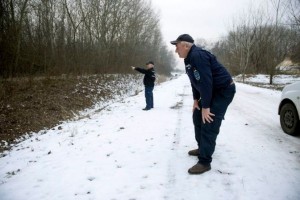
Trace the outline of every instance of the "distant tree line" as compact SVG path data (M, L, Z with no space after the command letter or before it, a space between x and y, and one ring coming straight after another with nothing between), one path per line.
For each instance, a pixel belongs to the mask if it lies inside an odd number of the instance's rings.
M275 69L278 64L283 61L285 57L289 57L295 62L300 64L300 0L269 0L268 8L263 8L259 9L249 8L249 12L243 13L243 16L239 17L238 21L234 21L227 35L222 39L215 43L211 49L218 57L230 70L234 75L241 74L243 75L251 73L255 74L259 73L270 74L270 84L272 84L272 77L276 73ZM208 44L202 41L203 46Z
M150 2L145 0L0 0L0 77L11 77L27 75L44 74L54 75L59 74L104 73L126 73L130 71L129 65L142 65L150 59L154 61L159 72L165 74L169 74L174 64L173 54L163 44L159 23L159 17L154 11Z
M275 73L275 67L286 57L291 57L295 62L299 61L300 51L300 29L299 18L300 0L289 0L285 1L279 0L270 0L269 9L257 10L250 9L248 13L243 17L241 17L239 22L233 25L227 36L215 46L213 50L217 52L222 59L224 63L228 65L234 74L259 73L270 74L270 84L272 84L272 78ZM266 10L273 10L272 14L266 12ZM294 18L287 17L289 16L294 16Z

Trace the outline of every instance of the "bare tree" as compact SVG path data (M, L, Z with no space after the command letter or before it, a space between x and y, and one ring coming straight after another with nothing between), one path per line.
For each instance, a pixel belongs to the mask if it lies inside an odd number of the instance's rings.
M300 23L300 0L289 0L288 3L289 16L287 24L288 23L291 27L291 28L297 32L297 34L293 36L295 43L292 48L292 50L291 57L294 62L296 62L300 63Z
M267 13L259 9L253 10L250 9L247 15L244 14L244 17L239 17L239 22L233 25L227 37L222 41L218 42L216 46L213 49L230 68L235 74L256 73L266 73L270 75L270 84L273 84L273 77L275 73L275 66L279 63L288 55L295 51L295 39L299 38L299 35L295 29L283 23L286 18L287 8L287 4L279 0L272 0L271 12Z
M1 28L0 33L0 58L2 58L0 64L0 76L14 76L18 74L45 73L51 74L72 73L103 73L120 72L125 73L130 72L129 65L143 63L148 59L161 60L161 56L170 57L167 48L161 45L162 39L159 23L159 18L149 1L145 0L73 0L43 0L39 1L19 0L0 0L0 24ZM169 58L163 62L162 68L169 70L172 63Z

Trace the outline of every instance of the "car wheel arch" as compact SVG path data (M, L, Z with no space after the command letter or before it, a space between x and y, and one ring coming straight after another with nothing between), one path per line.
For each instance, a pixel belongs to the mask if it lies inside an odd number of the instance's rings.
M283 102L279 109L280 121L281 126L284 132L290 135L295 136L300 134L300 120L299 115L297 111L297 109L295 105L292 101L286 101L284 102ZM286 118L285 113L286 115L287 111L293 113L292 115L293 117L291 118ZM292 120L292 121L289 120L293 119ZM287 119L287 121L285 120Z
M292 104L296 109L296 106L292 100L288 99L283 99L280 103L278 110L278 115L280 115L280 112L283 106L288 103Z

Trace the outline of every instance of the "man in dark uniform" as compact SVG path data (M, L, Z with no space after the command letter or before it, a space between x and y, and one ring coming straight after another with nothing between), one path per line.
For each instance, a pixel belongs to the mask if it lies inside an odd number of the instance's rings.
M187 171L191 174L200 174L210 170L211 168L212 156L214 152L217 138L222 120L223 120L228 106L233 99L236 89L231 76L224 66L218 62L215 56L209 52L195 45L192 37L187 34L181 34L175 41L171 41L171 44L176 45L176 52L180 58L184 58L185 68L187 74L190 80L191 84L194 102L193 107L193 119L195 134L195 138L199 148L189 151L189 155L198 156L199 162Z
M154 67L154 62L150 61L146 63L146 69L141 68L132 66L132 69L137 71L143 74L145 74L144 77L143 82L145 87L145 91L146 107L142 110L145 110L146 111L151 109L154 108L153 92L155 80L156 79Z

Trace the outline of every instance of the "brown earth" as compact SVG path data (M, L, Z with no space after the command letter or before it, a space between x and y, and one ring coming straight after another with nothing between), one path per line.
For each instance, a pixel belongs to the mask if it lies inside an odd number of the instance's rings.
M102 101L111 100L117 95L127 94L132 84L141 85L141 77L130 75L94 75L92 76L65 76L55 77L25 78L5 80L0 80L0 152L7 150L15 143L17 139L27 133L28 134L53 127L63 121L73 118L78 112L91 107L97 102Z

